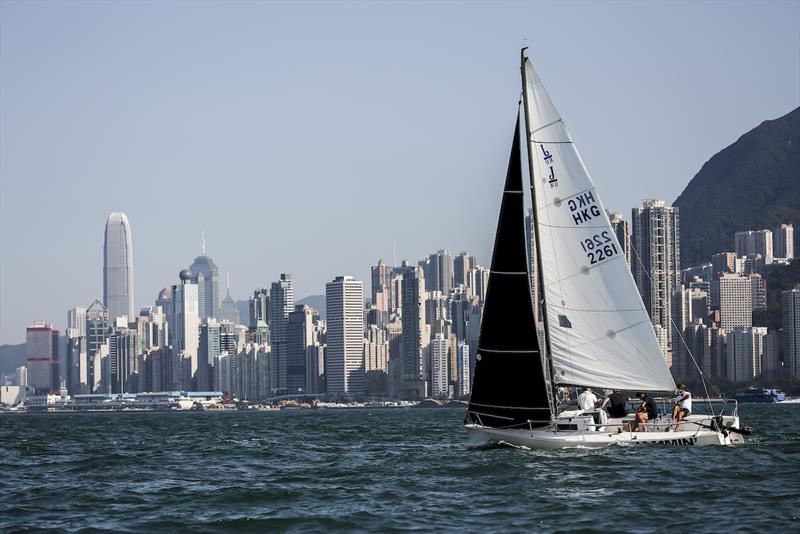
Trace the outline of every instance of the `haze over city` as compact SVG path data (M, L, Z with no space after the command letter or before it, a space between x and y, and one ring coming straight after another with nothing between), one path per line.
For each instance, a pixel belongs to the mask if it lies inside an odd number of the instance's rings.
M224 274L230 272L233 298L241 298L291 271L297 297L324 293L325 283L344 273L365 280L379 257L416 260L444 246L452 255L467 249L484 265L489 261L519 84L519 46L529 46L531 56L565 117L608 207L626 214L644 198L663 198L671 202L710 156L765 119L776 118L797 107L800 90L800 4L795 2L656 4L533 3L479 4L86 3L2 2L0 14L0 343L22 343L26 326L39 319L63 326L67 308L87 305L102 294L102 235L109 212L125 211L132 226L136 308L150 304L201 251L201 232L205 232L208 252Z

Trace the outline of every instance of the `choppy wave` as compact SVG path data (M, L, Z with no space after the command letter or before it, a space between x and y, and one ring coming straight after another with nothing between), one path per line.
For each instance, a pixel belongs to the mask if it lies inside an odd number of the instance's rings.
M470 445L461 425L463 413L456 409L410 409L224 413L145 413L0 415L0 531L51 529L129 531L374 531L632 531L643 532L794 531L800 530L800 406L744 405L741 415L756 431L746 445L734 448L614 447L603 449L532 450L508 446L478 447Z

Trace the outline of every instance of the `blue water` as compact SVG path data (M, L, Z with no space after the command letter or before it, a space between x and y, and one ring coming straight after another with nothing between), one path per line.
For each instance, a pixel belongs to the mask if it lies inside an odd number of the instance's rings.
M534 451L514 448L470 448L461 425L462 409L372 409L287 412L50 414L0 415L0 532L52 528L70 531L89 529L121 531L230 530L310 532L319 531L513 531L762 532L800 532L800 405L745 405L740 408L746 424L754 426L754 439L742 447L613 447L601 450Z

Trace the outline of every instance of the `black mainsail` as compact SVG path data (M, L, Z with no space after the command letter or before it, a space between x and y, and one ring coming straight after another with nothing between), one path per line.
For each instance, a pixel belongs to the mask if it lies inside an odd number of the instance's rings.
M529 279L525 235L523 184L520 152L519 115L515 124L513 141L499 217L483 314L468 413L468 418L481 425L495 428L521 426L539 427L549 424L551 417L541 353L538 343Z

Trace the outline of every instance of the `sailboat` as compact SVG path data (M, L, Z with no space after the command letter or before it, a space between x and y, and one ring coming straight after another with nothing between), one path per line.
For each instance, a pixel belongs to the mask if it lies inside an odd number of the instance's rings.
M578 386L609 390L673 394L677 389L624 255L593 182L563 121L523 48L521 56L523 116L518 111L499 216L465 427L473 443L504 443L533 448L600 447L616 444L727 445L743 441L738 415L691 415L677 427L668 413L631 432L633 417L609 418L604 414L561 409L558 388ZM525 237L523 172L521 159L520 122L523 118L532 203L537 277L541 289L544 333L540 347L535 318Z

